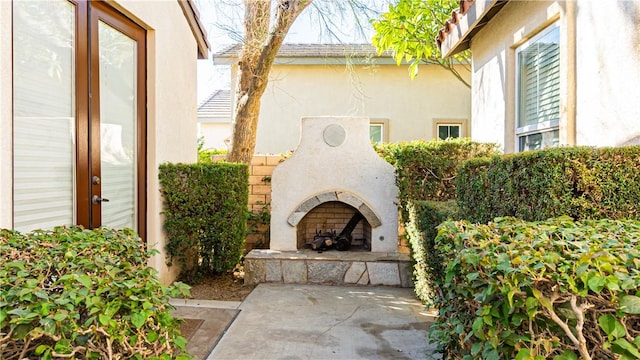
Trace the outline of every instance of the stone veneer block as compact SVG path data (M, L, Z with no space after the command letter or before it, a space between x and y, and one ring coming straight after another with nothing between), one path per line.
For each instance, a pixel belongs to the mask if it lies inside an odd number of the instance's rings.
M359 281L366 270L366 264L363 262L353 262L346 272L344 278L344 283L351 284L355 284Z
M414 286L413 281L412 271L412 267L410 263L408 262L399 262L398 265L401 283L401 286L406 288Z
M265 265L265 260L260 260L252 259L245 261L245 269L244 267L245 272L244 283L247 284L255 285L265 281L265 276L266 272Z
M356 197L351 194L343 192L338 192L337 194L338 200L355 208L355 209L359 209L363 204L363 202Z
M282 275L281 260L266 260L266 282L282 282Z
M304 217L307 213L305 212L295 211L287 220L287 221L290 225L295 227Z
M369 285L370 281L369 280L369 275L367 270L365 270L365 271L357 283L357 285L365 285L363 286Z
M399 271L397 262L367 262L367 267L369 275L370 283L372 285L380 285L397 286L401 285Z
M308 212L320 204L320 202L317 197L313 197L309 199L308 199L301 204L296 210L296 212L304 212L304 213Z
M334 192L327 192L316 196L320 203L323 203L333 201L338 201L338 197L336 193Z
M322 283L341 284L345 273L350 264L346 262L324 261L307 261L307 268L308 272L307 275L309 283Z
M373 212L369 207L364 204L358 208L358 209L363 216L368 219L372 228L376 228L382 224L378 217ZM397 238L396 240L396 248L397 246Z
M307 268L304 260L292 261L286 261L282 260L282 272L284 283L302 283L302 284L307 282Z

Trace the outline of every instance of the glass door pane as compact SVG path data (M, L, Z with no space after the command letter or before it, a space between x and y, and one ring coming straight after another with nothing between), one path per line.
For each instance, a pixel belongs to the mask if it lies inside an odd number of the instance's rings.
M75 224L75 61L75 6L65 0L47 1L17 1L13 2L14 126L14 228L22 232L40 228L46 229L61 225Z
M136 157L137 141L137 105L137 46L136 41L104 22L98 21L100 112L100 152L101 196L104 200L101 204L101 225L116 228L128 227L137 229L137 161Z

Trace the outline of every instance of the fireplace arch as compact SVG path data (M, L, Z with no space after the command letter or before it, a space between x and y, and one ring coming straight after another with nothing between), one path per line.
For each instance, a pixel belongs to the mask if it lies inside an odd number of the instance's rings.
M341 202L351 206L362 214L372 228L376 228L382 224L380 219L375 213L372 208L356 195L346 191L332 191L330 192L325 192L307 199L300 204L290 215L287 220L290 225L295 227L307 214L311 210L324 203L331 202Z

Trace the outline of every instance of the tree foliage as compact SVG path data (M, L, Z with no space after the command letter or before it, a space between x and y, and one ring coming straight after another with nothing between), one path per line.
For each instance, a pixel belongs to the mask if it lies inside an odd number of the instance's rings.
M459 2L454 0L400 0L395 4L390 4L388 12L381 15L379 19L373 22L373 26L376 33L372 40L379 52L394 51L394 58L399 66L403 61L408 62L410 75L413 79L418 73L418 66L422 64L439 65L451 72L456 78L468 87L471 85L464 78L470 71L470 53L466 51L445 59L441 57L436 41L436 37L440 29L444 27L446 20L451 17L452 12L459 6Z

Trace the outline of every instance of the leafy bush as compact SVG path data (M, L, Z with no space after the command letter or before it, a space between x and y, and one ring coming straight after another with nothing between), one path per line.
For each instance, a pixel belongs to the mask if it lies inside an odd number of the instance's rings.
M161 285L154 270L146 265L151 253L145 252L138 236L131 230L116 231L104 228L92 230L77 228L57 228L50 231L41 230L26 234L0 229L0 325L0 358L8 360L29 358L138 359L189 359L188 355L183 353L186 341L180 334L178 321L170 314L169 296L188 295L188 287L183 284L167 287Z
M407 143L393 143L380 145L376 147L379 154L395 167L396 175L396 183L399 189L400 207L406 210L409 201L420 200L446 201L455 199L456 191L454 181L457 175L457 169L459 164L468 159L478 157L485 157L498 154L497 145L493 144L486 144L474 142L469 139L450 139L445 141L437 140L427 142L421 141L415 141Z
M565 215L578 219L595 219L599 218L620 219L626 218L640 219L640 153L640 146L615 148L598 148L576 147L551 149L471 160L464 163L456 180L457 197L462 217L474 222L485 223L496 217L513 216L530 221Z
M486 225L474 225L467 221L445 222L440 226L435 248L443 260L444 276L438 276L436 283L442 294L436 301L440 316L431 329L430 335L447 357L458 359L579 359L640 359L640 251L640 222L631 220L590 220L575 222L566 216L538 222L526 222L512 218L500 218Z
M181 266L179 279L192 283L204 274L218 273L232 270L239 261L243 251L247 222L248 182L248 166L244 164L234 164L223 162L217 162L210 164L160 164L160 184L164 202L165 228L168 238L167 250L172 259L177 259Z
M213 163L212 158L212 156L217 155L225 155L228 151L224 149L208 149L206 150L199 150L198 153L198 163L204 163L208 164Z
M444 270L441 266L443 261L434 250L434 240L437 234L437 226L441 223L447 220L458 220L458 210L455 201L438 202L434 201L414 201L409 204L409 217L405 227L407 233L410 246L414 269L413 273L414 279L414 289L417 296L425 303L430 303L436 298L435 289L433 285L435 280L433 273L437 278L441 278Z

